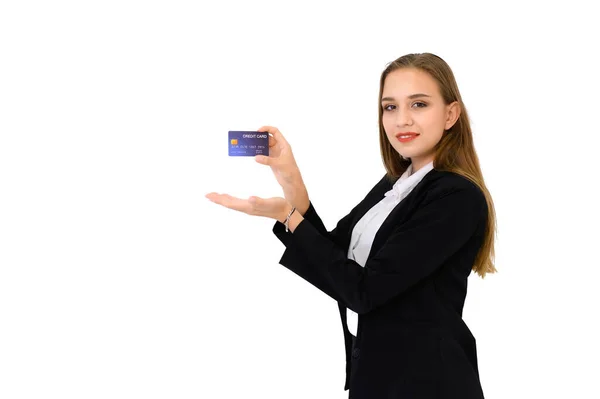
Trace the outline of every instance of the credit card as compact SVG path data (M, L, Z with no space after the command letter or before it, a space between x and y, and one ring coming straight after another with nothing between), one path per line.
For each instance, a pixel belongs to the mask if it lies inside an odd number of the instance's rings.
M267 132L249 131L228 131L228 142L229 156L244 156L269 155L269 136Z

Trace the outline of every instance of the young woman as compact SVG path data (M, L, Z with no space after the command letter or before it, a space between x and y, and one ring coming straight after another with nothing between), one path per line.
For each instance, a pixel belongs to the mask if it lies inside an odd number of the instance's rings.
M284 197L238 199L225 194L209 193L206 198L223 206L252 215L277 219L272 231L286 247L280 263L337 301L342 322L346 347L346 379L344 388L354 399L407 398L483 398L478 369L475 339L461 317L471 270L482 276L495 272L494 259L495 214L492 199L484 183L474 145L468 116L451 69L443 59L429 53L404 55L388 65L381 75L379 98L379 141L386 173L332 231L327 230L310 200L289 144L278 129L266 125L258 130L270 132L270 156L257 156L256 161L270 166L283 189Z

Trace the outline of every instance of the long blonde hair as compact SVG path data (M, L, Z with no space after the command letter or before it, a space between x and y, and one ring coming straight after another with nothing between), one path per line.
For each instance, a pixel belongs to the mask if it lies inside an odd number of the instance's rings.
M404 159L392 146L387 137L382 123L383 109L381 102L385 80L390 72L403 68L414 68L428 73L437 83L442 97L446 105L457 101L461 111L458 119L454 125L444 133L441 139L436 146L433 164L436 170L447 171L462 175L478 186L484 194L488 207L488 218L482 246L477 255L472 269L483 278L488 273L498 272L494 266L495 254L494 246L496 231L496 216L492 198L485 184L480 167L479 160L474 147L472 133L467 111L460 94L453 72L447 63L438 56L430 53L416 53L403 56L390 63L381 74L378 104L380 149L387 174L390 179L401 176L412 162L408 159Z

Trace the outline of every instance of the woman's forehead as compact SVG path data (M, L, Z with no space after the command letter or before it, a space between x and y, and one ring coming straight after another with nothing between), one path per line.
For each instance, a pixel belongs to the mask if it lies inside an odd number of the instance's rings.
M397 100L412 98L418 94L424 94L430 97L435 97L439 96L439 91L436 82L428 73L410 68L412 69L401 69L391 72L385 79L382 97L393 97Z

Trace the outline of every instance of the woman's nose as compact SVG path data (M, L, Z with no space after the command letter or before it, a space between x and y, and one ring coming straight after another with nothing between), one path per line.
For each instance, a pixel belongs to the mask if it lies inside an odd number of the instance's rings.
M401 109L403 110L399 110L396 114L396 124L399 126L411 125L411 117L410 112L408 112L408 110Z

